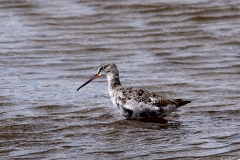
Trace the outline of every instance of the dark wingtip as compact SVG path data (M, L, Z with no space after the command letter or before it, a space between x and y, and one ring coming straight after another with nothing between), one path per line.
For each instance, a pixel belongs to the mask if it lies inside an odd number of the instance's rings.
M184 105L192 102L190 101L183 101L183 105Z
M174 101L177 105L179 107L185 105L189 103L191 103L191 101L185 101L181 99L175 99Z

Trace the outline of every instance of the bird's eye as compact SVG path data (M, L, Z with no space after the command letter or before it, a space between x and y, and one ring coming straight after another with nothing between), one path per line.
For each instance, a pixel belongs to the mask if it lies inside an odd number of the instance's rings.
M98 73L100 73L103 69L101 66L98 70Z

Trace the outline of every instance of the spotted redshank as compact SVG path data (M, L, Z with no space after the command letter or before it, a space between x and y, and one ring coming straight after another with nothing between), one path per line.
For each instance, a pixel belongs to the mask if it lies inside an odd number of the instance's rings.
M128 119L148 119L151 121L156 119L160 117L164 117L171 113L179 107L186 104L190 103L190 101L186 101L179 99L174 99L170 100L160 96L152 92L148 91L144 89L128 87L126 86L122 86L119 79L119 72L116 65L112 62L107 62L100 65L98 69L97 74L95 75L89 80L77 89L77 91L95 79L102 75L106 75L108 80L108 88L110 97L112 102L116 107L122 116L126 117Z

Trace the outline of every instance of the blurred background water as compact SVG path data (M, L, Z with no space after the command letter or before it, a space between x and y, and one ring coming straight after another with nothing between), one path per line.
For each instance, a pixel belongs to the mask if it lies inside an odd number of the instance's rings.
M43 0L0 0L0 7L0 114L0 156L4 159L84 159L212 159L235 159L240 158L240 66L240 2L233 0L223 0L215 1L207 0L197 1L184 0L180 1L174 0L157 1L153 0L144 1L132 0L102 0L98 1L64 0L53 1ZM180 98L192 100L191 104L181 107L175 112L168 116L169 124L164 126L158 124L124 120L113 106L108 95L106 78L99 78L76 93L77 88L96 73L98 66L105 61L112 61L116 63L120 71L121 84L134 87L141 87L155 92L168 98Z

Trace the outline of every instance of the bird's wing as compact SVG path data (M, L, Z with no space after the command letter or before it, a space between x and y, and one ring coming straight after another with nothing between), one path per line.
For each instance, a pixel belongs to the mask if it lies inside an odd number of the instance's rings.
M144 89L133 88L129 87L125 87L121 90L122 94L122 98L126 101L125 102L129 104L129 105L126 106L131 106L127 109L131 109L132 107L136 107L140 105L146 106L151 108L152 107L157 109L156 107L162 108L163 107L173 104L173 102L172 101L158 95L152 92L148 91Z
M117 89L115 93L117 94L116 99L117 106L121 106L124 110L124 111L128 113L128 116L133 117L145 117L158 116L162 117L166 116L170 113L175 110L179 107L188 103L190 103L190 101L184 101L180 99L170 100L160 96L152 92L143 89L133 88L121 86Z

